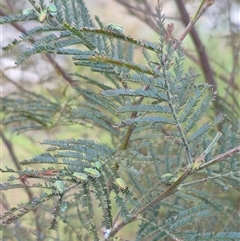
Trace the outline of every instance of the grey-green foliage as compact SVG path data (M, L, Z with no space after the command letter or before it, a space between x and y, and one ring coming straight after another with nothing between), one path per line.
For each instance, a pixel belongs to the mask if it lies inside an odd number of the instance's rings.
M20 163L29 167L24 170L1 169L2 173L18 174L19 178L9 176L8 182L0 185L1 190L8 190L18 188L41 188L42 196L34 198L23 206L14 207L2 215L2 225L6 226L54 197L59 197L54 207L46 207L54 213L48 228L57 230L59 219L66 224L66 232L71 238L71 227L77 230L87 229L86 234L75 233L78 240L82 237L99 240L101 231L95 219L100 216L95 205L97 202L102 214L101 226L109 231L115 224L113 217L117 216L111 207L115 205L126 225L131 222L135 214L168 188L167 183L162 182L161 176L169 172L177 176L203 152L212 140L217 126L224 119L221 113L213 119L208 118L207 112L215 96L210 85L195 83L198 74L191 68L184 72L184 55L180 45L175 47L175 42L164 40L164 17L161 12L162 6L157 6L157 22L161 36L159 43L154 43L134 39L129 36L105 29L99 17L95 17L96 25L92 20L83 1L74 1L56 0L52 2L57 6L57 16L49 19L28 31L3 49L8 51L30 38L38 36L38 40L23 52L16 60L17 67L28 58L39 53L70 55L76 66L84 66L99 74L98 78L77 73L70 74L79 81L72 85L77 95L83 97L85 101L72 98L59 99L55 95L50 99L29 91L23 96L16 93L3 97L1 105L4 113L3 124L18 123L16 130L21 131L46 129L62 125L76 124L86 125L93 123L122 145L111 147L88 140L47 140L42 143L49 146L48 152L36 156L29 160L25 160ZM221 212L224 206L229 204L217 198L214 192L197 190L194 182L201 184L203 177L224 192L231 187L240 190L239 155L233 154L225 161L193 173L191 181L181 183L176 192L160 201L138 217L141 222L135 240L230 240L240 240L240 234L236 227L224 226L229 216ZM222 129L223 137L214 150L205 158L209 162L214 155L228 151L239 143L239 127L226 125ZM34 0L29 0L36 12L28 16L18 14L0 18L1 24L38 19L37 14L47 5L42 1L38 7ZM76 179L74 172L84 173L84 168L92 168L101 173L100 177L88 176L88 181ZM135 47L141 47L145 64L139 64L134 59ZM65 188L60 194L53 184L60 179ZM115 181L120 177L127 183L128 188L121 188ZM80 82L85 81L94 89L86 89ZM32 184L27 181L32 178L43 180ZM96 168L95 162L101 162L101 169ZM95 86L100 90L100 94L95 92ZM126 138L130 131L131 139ZM77 209L77 214L70 212Z

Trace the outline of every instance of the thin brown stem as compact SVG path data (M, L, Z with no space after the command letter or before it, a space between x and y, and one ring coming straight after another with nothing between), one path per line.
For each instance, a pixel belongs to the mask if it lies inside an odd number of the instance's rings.
M123 221L120 223L114 228L112 230L109 236L110 237L114 236L116 233L126 225L136 220L137 220L138 216L143 214L148 210L158 203L160 201L164 199L174 193L178 191L177 187L179 187L182 183L185 180L191 175L202 169L214 164L220 162L224 161L227 157L229 157L235 153L239 152L240 154L240 146L237 147L232 149L214 158L210 161L200 166L199 169L195 170L188 168L185 171L177 180L177 181L172 184L168 189L145 206L140 209L132 215L127 224Z
M193 38L193 42L194 44L200 60L200 65L205 76L206 81L217 88L216 83L213 76L213 72L209 62L208 57L205 51L204 45L203 45L197 32L194 27L197 21L200 17L211 5L209 4L205 4L202 9L196 17L196 19L190 20L189 15L182 0L178 0L180 1L176 1L182 20L187 27L186 28L182 34L179 39L179 43L180 41L181 43L188 33L190 33L191 37Z
M229 78L227 87L225 95L225 100L229 94L229 90L231 89L232 90L237 89L234 87L235 81L236 83L235 78L236 74L239 70L239 57L240 45L239 41L236 41L236 37L234 33L233 26L231 18L232 14L231 13L232 2L229 2L227 5L227 12L229 27L229 32L230 44L232 51L232 58L233 56L232 65L232 69L230 75L229 73L230 78Z
M224 75L213 69L211 69L211 74L209 71L208 72L210 63L206 56L205 50L203 45L202 44L197 32L196 31L194 27L190 32L191 37L192 36L195 46L197 46L197 52L200 60L198 60L198 58L194 56L185 49L184 50L185 55L198 66L200 66L207 82L211 84L214 83L215 87L216 85L215 81L213 81L215 77L217 77L223 81L228 84L229 83L229 79ZM146 24L156 32L158 32L159 31L154 21L146 21L146 19L141 13L147 14L153 18L157 17L156 16L152 11L147 11L147 9L143 8L141 8L139 3L137 6L134 6L132 1L130 5L129 1L123 0L118 0L117 2L125 7L129 12L131 14L135 16ZM185 12L181 14L182 17L182 15L186 18L181 17L186 25L189 23L189 19L186 12L187 11L181 10ZM174 18L166 16L166 19L180 20L180 18L178 17ZM235 89L239 89L239 87L236 83L232 83L233 88ZM209 7L212 2L213 5L213 0L209 3ZM178 4L177 0L176 3ZM198 48L199 45L199 50Z
M14 164L18 171L22 169L19 163L19 161L16 155L13 147L11 142L8 140L4 134L0 128L0 135L10 155L11 159L12 159ZM36 227L39 234L42 232L41 226L39 222L39 215L37 211L37 210L34 209L33 211L35 218ZM24 188L28 196L29 200L31 200L34 196L32 192L29 188L26 187ZM20 182L21 180L23 184L24 182L24 181L20 179Z
M127 147L128 146L131 135L135 128L135 125L130 125L132 126L129 126L125 137L121 147L121 150L125 150ZM140 105L144 98L145 97L139 97L139 99L132 105ZM143 90L148 90L150 86L147 84L146 83L143 87ZM136 112L132 112L131 117L132 118L136 118L137 116L137 112L135 111Z
M177 191L177 187L187 178L191 175L192 171L191 169L186 169L186 171L179 177L177 181L172 184L168 189L145 206L133 214L131 218L128 223L137 220L138 216L139 215L143 214L148 210L158 203L160 201L164 199ZM118 231L126 225L127 224L123 221L120 223L111 231L110 236L110 237L115 235Z
M17 157L14 151L12 144L6 137L0 128L0 135L10 155L11 159L12 159L15 166L17 170L21 170L22 169L20 165ZM30 198L32 197L31 195Z
M198 170L200 170L205 168L211 165L215 164L219 162L221 162L228 157L232 156L233 154L238 152L239 154L240 152L240 146L236 147L222 154L221 154L214 158L212 160L205 163L200 166Z
M240 171L236 171L238 172L232 172L224 174L218 174L213 176L209 176L195 181L193 181L186 183L182 184L181 187L182 188L189 186L190 186L204 182L206 182L210 180L217 179L224 177L226 177L236 174L240 174Z
M52 57L50 54L46 53L44 54L53 67L55 68L56 72L60 73L60 74L63 78L66 81L72 86L74 87L76 83L74 81L63 69ZM26 34L26 30L20 25L17 23L11 23L12 26L16 29L22 33ZM0 14L1 16L5 16L6 14L1 8L0 10ZM35 39L33 38L29 39L28 39L31 43L35 43Z

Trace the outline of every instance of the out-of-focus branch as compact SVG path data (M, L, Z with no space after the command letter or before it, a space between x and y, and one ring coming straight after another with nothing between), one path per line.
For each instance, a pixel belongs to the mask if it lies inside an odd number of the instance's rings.
M22 169L20 165L17 157L13 149L11 142L6 138L1 129L0 130L0 135L4 143L7 148L10 155L17 170L21 170ZM32 197L31 194L30 197Z
M217 75L217 73L211 69L203 44L202 44L197 32L193 27L190 33L192 36L199 56L199 60L191 55L185 50L184 51L187 57L189 57L195 64L200 65L201 69L205 76L207 82L212 85L216 86L216 84L213 75ZM139 19L150 26L154 31L158 32L158 29L155 23L152 19L151 17L155 17L155 15L151 10L150 6L148 5L147 1L144 1L143 4L145 7L144 9L139 6L136 7L128 3L130 2L126 0L118 0L117 2L124 6L125 6L129 13L130 13L134 15ZM189 20L188 14L182 2L183 1L176 1L176 3L182 7L181 17L186 26L188 25L190 18ZM225 82L229 81L222 75L218 76Z
M21 170L22 169L19 163L19 161L16 155L11 142L8 140L2 131L1 127L0 129L0 135L10 155L11 159L12 159L15 166L17 170ZM39 234L42 232L41 226L39 222L39 216L36 209L33 209L33 214L34 212L35 218L36 228ZM34 196L30 189L29 188L25 188L25 190L28 196L29 200L31 200ZM21 179L19 180L23 182Z
M212 6L210 4L206 4L206 6L201 10L203 11L199 12L199 16L196 16L196 20L193 20L191 21L188 13L182 0L178 0L180 1L175 1L181 15L181 16L183 22L187 27L184 32L181 36L179 40L180 42L185 38L186 34L190 33L191 36L200 60L199 64L200 64L201 67L207 83L211 84L217 88L217 86L213 76L213 72L209 62L207 54L206 54L204 45L203 45L197 32L193 26L195 22L196 21L198 20L201 15L200 14L203 14L209 6Z
M145 8L141 8L140 5L134 6L130 4L129 5L129 1L123 0L117 0L117 2L125 7L129 13L135 16L143 22L151 27L154 31L158 32L158 29L155 23L152 18L154 16L155 16L152 12L150 7L146 1L143 1L142 5L143 4Z
M75 82L73 80L61 67L52 57L51 55L46 53L47 54L44 54L48 60L52 65L57 72L59 72L62 77L72 86L76 85L75 84ZM14 163L17 169L17 170L21 170L21 167L13 149L11 142L6 138L1 129L0 131L0 135L7 148ZM42 229L40 224L39 221L39 215L37 211L38 210L33 209L33 212L35 217L36 229L39 235L40 234L42 233ZM26 30L20 25L16 23L12 23L11 25L16 29L21 32L26 34ZM33 198L33 194L30 189L26 188L25 189L30 201ZM0 14L1 16L5 16L6 14L0 7ZM33 38L28 40L31 42L34 43L35 41Z
M66 73L58 63L54 60L50 54L45 53L44 55L45 55L48 60L55 69L63 78L64 79L72 86L76 85L75 84L74 80ZM11 25L16 29L21 32L25 34L26 34L26 30L20 25L17 23L12 23ZM5 16L6 14L1 8L0 10L0 14L1 16ZM36 41L32 38L33 39L29 39L30 42L33 43Z
M240 44L240 42L238 41L236 41L236 37L234 33L233 26L231 18L232 14L231 13L232 2L230 1L227 5L227 14L229 25L230 34L229 35L230 40L230 44L232 51L233 60L232 68L229 81L228 82L227 90L226 91L225 97L226 99L230 88L234 87L235 89L235 80L236 72L238 71L239 65Z
M224 82L227 83L229 82L229 80L226 75L219 73L213 69L212 68L213 75L216 76ZM199 65L199 62L196 56L192 54L185 50L184 51L185 55L196 64ZM232 86L235 90L240 89L240 86L235 83L232 83ZM211 58L209 58L210 60L214 62L216 64L214 61L215 60L211 60Z

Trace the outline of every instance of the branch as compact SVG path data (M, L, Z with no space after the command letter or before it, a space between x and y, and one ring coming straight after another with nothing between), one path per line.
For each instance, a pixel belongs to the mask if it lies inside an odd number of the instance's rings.
M135 16L139 19L146 24L156 32L158 33L158 29L156 26L155 22L150 19L150 17L146 20L146 16L150 16L153 18L157 17L156 16L149 8L141 8L139 3L136 7L132 5L128 2L130 1L122 0L115 1L124 6L129 12L131 14ZM235 89L239 89L239 86L235 83L231 81L229 85L229 79L225 76L217 71L213 69L211 69L213 77L217 77L226 83L228 87L232 86ZM204 46L201 43L201 41L194 27L190 33L192 35L193 39L196 43L195 42L195 46L199 46L204 50ZM185 49L183 50L185 54L185 55L197 65L199 66L200 65L200 61L194 56ZM208 59L204 57L205 52L203 51L202 56L199 54L201 62L202 63L207 66L205 67L201 66L202 70L202 71L205 75L206 80L208 80L205 73L204 69L208 70L207 69L209 64L204 60ZM179 21L180 19L181 18L175 17L170 17L166 16L165 18L170 20ZM188 24L189 20L186 20L186 25ZM211 77L213 78L209 78L210 80L215 78ZM145 1L143 5L146 5ZM239 51L235 51L236 54Z
M205 168L209 166L217 163L220 162L224 161L224 159L226 159L228 157L232 156L233 154L238 152L240 155L240 146L239 146L237 147L236 147L224 153L219 155L211 160L201 165L198 170L204 169Z
M46 53L44 54L48 60L52 65L55 69L57 73L58 71L60 74L70 85L74 87L76 83L74 81L62 68L52 57L50 54ZM22 33L26 34L26 31L22 26L17 23L12 23L11 25L16 29ZM0 15L2 16L6 16L6 14L0 7ZM32 43L35 43L35 39L33 38L32 38L28 40Z
M6 138L1 129L0 130L0 136L1 136L4 143L7 148L10 155L17 170L21 170L22 169L20 165L17 157L14 150L11 142ZM39 234L42 233L41 224L40 226L39 219L39 215L37 211L37 210L34 209L33 212L35 216L35 218L36 228ZM24 188L27 194L30 201L34 197L32 192L29 188L25 187ZM24 181L20 179L23 184L24 182Z
M240 154L240 146L237 147L232 149L223 154L221 154L216 157L210 161L202 165L196 170L190 169L192 168L187 168L183 174L177 179L177 181L172 184L167 190L157 197L155 199L145 206L132 215L133 216L129 219L128 223L126 223L123 221L119 223L116 227L112 229L110 234L109 237L113 236L122 228L127 224L131 223L132 222L138 219L138 215L141 215L158 203L160 201L164 199L174 193L178 191L177 187L181 186L182 188L183 186L182 182L188 178L191 175L199 170L203 169L209 166L222 161L226 158L237 152L239 152ZM206 180L202 180L200 181L204 181ZM187 184L190 185L190 183ZM187 186L186 183L185 186Z
M121 147L121 150L125 150L127 148L131 135L135 128L135 125L131 125L133 126L129 126L125 137L123 143ZM144 98L145 97L139 97L139 99L132 105L140 105ZM148 90L150 86L147 84L146 83L143 87L143 90ZM136 118L137 116L137 112L132 112L131 117L132 118Z
M187 183L181 184L181 188L194 185L194 184L198 184L203 182L207 182L208 180L217 179L224 177L226 177L236 174L240 174L240 171L236 171L238 172L232 172L224 174L218 174L213 176L209 176L198 180L189 182Z
M192 36L195 47L200 59L200 63L203 73L205 76L206 82L214 86L217 88L213 75L213 72L210 65L207 54L206 54L204 46L201 41L197 32L194 27L197 21L204 12L212 5L214 1L205 1L206 3L201 9L197 11L196 16L194 18L190 20L189 15L186 9L182 0L177 0L179 1L175 1L177 5L182 18L182 20L187 27L186 28L182 34L179 39L180 44L189 32L191 36Z
M145 213L148 210L158 203L160 201L164 199L177 191L177 187L194 172L190 169L186 169L184 173L177 179L177 181L172 184L167 190L157 197L152 201L148 204L139 210L134 214L132 216L126 224L124 221L121 222L113 229L112 230L109 236L109 237L113 236L122 228L127 224L136 220L137 220L138 216Z
M17 170L21 170L22 169L20 165L16 155L14 151L13 147L11 143L5 136L1 129L0 130L0 135L4 143L7 148L11 158L12 158L14 164Z

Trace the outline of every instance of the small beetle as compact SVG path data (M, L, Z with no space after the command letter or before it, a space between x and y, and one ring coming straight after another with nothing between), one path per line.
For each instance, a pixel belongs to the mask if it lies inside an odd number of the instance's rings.
M60 195L62 195L64 193L65 187L62 181L60 180L58 180L54 182L54 185Z
M93 164L94 166L97 170L101 170L102 164L100 162L96 162Z
M116 170L118 170L119 166L119 165L116 161L111 167Z
M128 188L124 180L120 178L118 178L116 179L116 183L120 188L120 189L124 191L128 190Z
M38 18L39 22L43 23L46 19L47 18L48 10L49 9L45 9L43 10L42 10Z
M24 9L22 12L23 15L29 15L34 13L36 11L34 9L28 8L29 9Z
M48 9L49 14L53 17L55 17L57 14L57 9L55 5L53 4L49 4Z
M96 170L91 168L85 168L82 170L90 176L94 178L99 178L100 177L100 173Z
M112 23L110 23L106 25L105 28L105 29L116 32L120 34L123 34L124 30L124 28L120 25Z
M63 213L67 210L68 206L68 202L67 201L63 201L65 202L62 202L60 208L60 212Z
M176 181L177 181L178 178L176 177L171 173L167 173L163 175L162 174L161 179L162 183L166 185L171 185Z
M73 173L73 177L74 177L81 180L81 181L86 182L88 181L88 176L86 174L77 172L75 172Z

